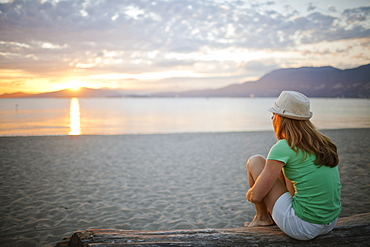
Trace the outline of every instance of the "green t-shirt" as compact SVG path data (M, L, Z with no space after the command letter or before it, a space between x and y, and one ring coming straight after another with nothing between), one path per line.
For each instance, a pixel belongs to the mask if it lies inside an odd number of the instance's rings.
M340 182L338 167L331 168L325 165L320 166L313 164L317 156L306 153L306 159L304 156L304 151L299 150L298 154L292 149L289 146L285 139L281 139L271 149L268 155L267 159L280 161L285 163L283 168L284 174L294 183L295 193L293 199L293 207L297 216L307 222L319 224L326 224L331 222L336 219L341 211L340 190L342 186Z

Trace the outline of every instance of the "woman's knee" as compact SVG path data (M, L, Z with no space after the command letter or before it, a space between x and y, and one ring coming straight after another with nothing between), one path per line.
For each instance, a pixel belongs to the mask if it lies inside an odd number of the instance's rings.
M262 155L255 155L251 156L248 160L246 166L247 164L247 169L250 170L257 167L262 167L260 166L264 167L266 160Z

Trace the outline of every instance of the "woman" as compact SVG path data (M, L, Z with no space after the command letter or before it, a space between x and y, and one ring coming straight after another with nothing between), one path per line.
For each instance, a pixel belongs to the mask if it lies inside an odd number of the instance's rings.
M252 222L244 225L250 227L271 225L275 222L281 230L291 237L300 240L308 240L329 233L334 227L341 209L340 194L341 185L337 166L339 161L335 144L327 137L318 132L309 119L313 116L310 110L310 103L307 97L299 92L289 91L283 91L269 111L273 113L272 122L278 141L271 149L266 159L257 155L250 158L247 163L248 181L250 188L246 194L247 200L255 204L256 214Z

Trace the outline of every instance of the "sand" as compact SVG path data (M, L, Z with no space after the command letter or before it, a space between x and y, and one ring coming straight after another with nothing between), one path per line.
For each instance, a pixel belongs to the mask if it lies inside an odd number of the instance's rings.
M242 226L245 221L250 221L254 215L254 206L245 200L245 193L248 189L245 171L245 163L248 157L257 153L265 155L276 140L273 132L237 132L233 133L205 133L149 135L16 137L0 137L1 160L0 165L0 200L1 220L0 246L53 246L57 242L79 230L102 228L112 228L132 230L162 230L179 229L230 228ZM324 131L339 147L341 180L343 185L342 194L343 209L341 217L370 211L370 129L353 129L349 130L330 130Z

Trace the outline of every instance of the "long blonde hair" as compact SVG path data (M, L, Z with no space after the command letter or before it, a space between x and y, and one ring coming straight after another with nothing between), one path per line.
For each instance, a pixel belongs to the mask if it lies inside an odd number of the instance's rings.
M332 142L329 138L317 131L315 127L310 120L296 120L283 117L275 114L274 125L275 132L278 139L285 139L290 147L298 153L299 150L305 151L310 154L315 154L316 156L315 165L323 165L331 167L337 166L339 162L336 145Z

